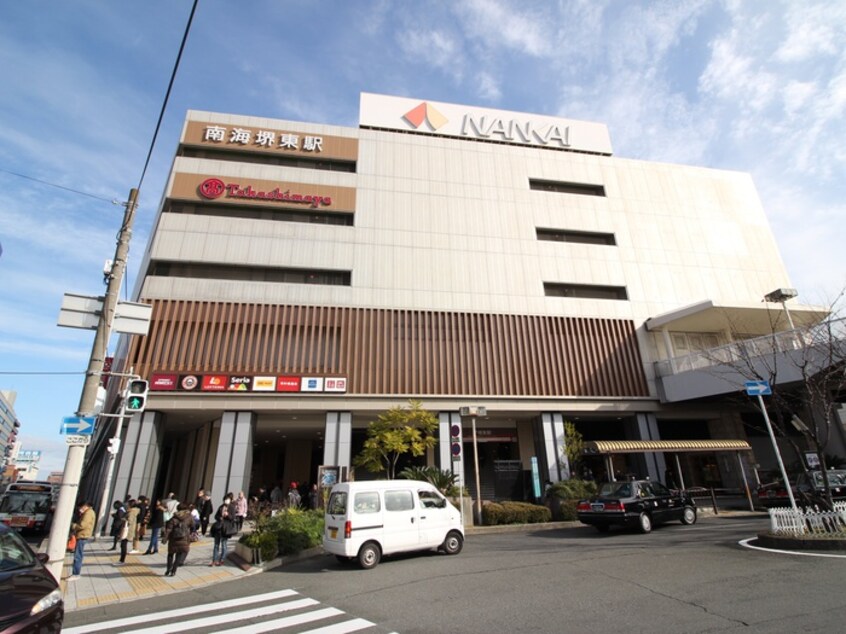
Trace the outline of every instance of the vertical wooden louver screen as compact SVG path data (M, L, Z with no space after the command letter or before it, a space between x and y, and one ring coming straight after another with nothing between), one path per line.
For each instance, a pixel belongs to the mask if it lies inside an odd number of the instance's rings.
M348 393L370 395L458 395L635 397L648 395L633 323L625 320L357 308L275 305L167 300L154 301L150 331L146 337L135 337L129 352L129 364L146 377L152 372L340 376L348 378Z

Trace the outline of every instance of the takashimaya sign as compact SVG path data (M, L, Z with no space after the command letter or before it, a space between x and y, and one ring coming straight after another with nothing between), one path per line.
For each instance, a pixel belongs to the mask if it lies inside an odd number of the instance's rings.
M307 205L316 208L320 206L330 206L332 202L332 197L315 194L306 194L293 192L289 189L284 190L280 187L266 190L260 189L254 189L252 185L239 183L226 183L222 180L217 178L206 178L198 187L199 194L204 198L211 200L223 197L228 198L265 200L283 203L290 203Z
M609 133L604 124L537 115L489 109L365 93L360 94L360 126L411 131L439 135L463 137L517 144L611 155L612 151Z

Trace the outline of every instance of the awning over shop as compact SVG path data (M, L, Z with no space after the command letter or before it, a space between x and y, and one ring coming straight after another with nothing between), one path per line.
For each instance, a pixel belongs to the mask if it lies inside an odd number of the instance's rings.
M678 452L685 453L689 452L752 451L751 446L745 440L631 440L609 441L585 441L583 453L587 455L656 452Z

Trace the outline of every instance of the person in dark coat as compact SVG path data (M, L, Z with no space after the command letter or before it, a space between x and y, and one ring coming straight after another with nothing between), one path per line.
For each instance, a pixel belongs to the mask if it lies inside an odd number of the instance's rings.
M148 548L144 554L147 555L158 553L159 539L161 532L164 527L164 516L165 508L161 500L156 500L154 507L150 514L150 526L152 531Z
M120 500L115 500L113 504L112 523L110 534L113 538L113 542L112 547L108 550L116 550L124 526L126 522L126 510L123 504Z
M208 492L207 491L204 495L202 504L197 507L200 514L200 523L201 533L204 537L207 532L210 520L214 512L214 507Z
M164 537L168 547L167 562L165 576L175 576L177 569L184 564L190 549L190 534L193 527L193 519L185 504L179 503L175 513L165 524Z
M215 522L212 528L211 533L214 539L213 556L212 560L209 566L221 566L227 554L228 539L237 532L235 520L237 511L233 499L233 493L227 493L222 503L218 508L215 514Z

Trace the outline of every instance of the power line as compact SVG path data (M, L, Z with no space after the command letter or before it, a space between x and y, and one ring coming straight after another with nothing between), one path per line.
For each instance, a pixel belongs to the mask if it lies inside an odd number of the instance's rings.
M85 371L51 372L29 371L0 371L0 375L83 375L87 373Z
M182 55L190 30L192 22L197 6L198 0L194 0L186 27L172 73L153 136L139 182L136 189L140 192L143 181L148 167L158 134L165 112L169 98L175 79Z
M113 204L121 204L117 199L108 199L85 192L60 185L8 170L0 167L0 171L42 184L60 189L95 199Z

